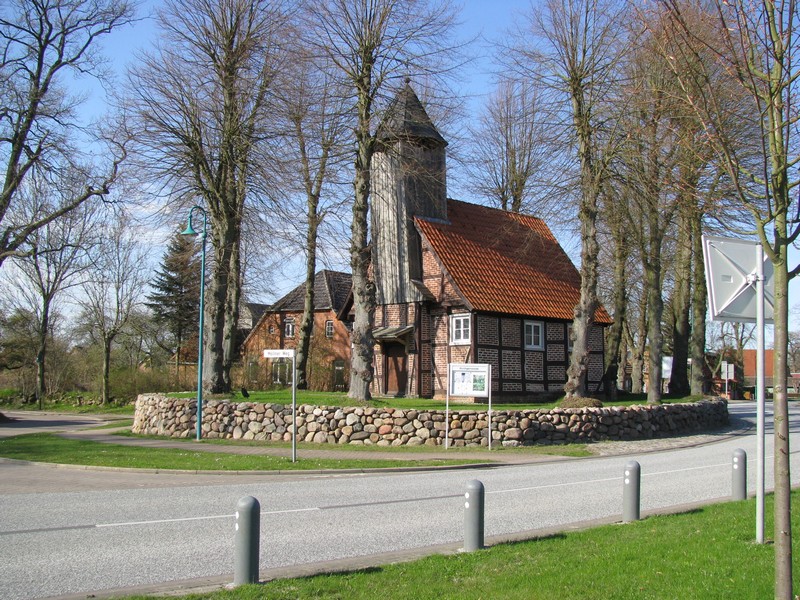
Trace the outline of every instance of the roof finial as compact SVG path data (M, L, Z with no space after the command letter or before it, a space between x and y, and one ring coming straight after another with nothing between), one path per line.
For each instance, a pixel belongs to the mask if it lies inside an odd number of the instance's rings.
M404 79L404 81L406 85L410 84L411 80L410 76L406 75Z

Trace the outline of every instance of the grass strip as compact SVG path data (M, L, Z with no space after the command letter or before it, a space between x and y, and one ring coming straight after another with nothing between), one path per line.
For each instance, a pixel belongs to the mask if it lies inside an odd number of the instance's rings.
M383 459L372 460L368 459L323 459L298 457L297 463L292 463L290 458L261 455L245 455L165 448L151 448L69 439L52 434L40 433L0 439L0 456L13 459L62 464L171 470L254 471L340 469L366 469L400 467L412 467L473 464L479 461L465 459L441 460Z
M132 427L134 420L132 419L123 419L119 420L116 420L94 427L89 428L89 430L117 429L122 427L126 427L128 428Z
M611 525L524 542L499 545L479 552L446 556L433 556L412 562L388 565L346 573L282 580L209 593L184 596L185 600L241 600L272 599L371 600L378 596L395 600L445 599L472 600L499 598L506 600L535 600L678 599L748 599L773 597L774 547L769 544L759 545L754 542L755 501L750 501L714 505L678 515L654 517L627 525ZM772 497L767 497L767 531L771 531ZM800 574L795 570L795 590L800 586ZM796 556L800 546L795 535L794 551ZM145 600L140 595L127 600Z

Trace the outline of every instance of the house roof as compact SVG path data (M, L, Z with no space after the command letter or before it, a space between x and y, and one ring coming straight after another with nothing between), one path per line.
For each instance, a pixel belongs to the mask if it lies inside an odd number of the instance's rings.
M473 310L565 320L573 320L573 308L579 302L581 280L580 275L543 220L534 217L448 199L447 209L448 221L415 218L416 226L436 255L464 299ZM610 324L612 320L602 305L595 313L595 323Z
M314 310L332 310L336 313L344 305L352 284L352 276L348 273L326 270L322 270L316 273L314 281ZM269 308L269 312L290 311L300 311L304 310L305 288L305 283L302 283L279 300Z
M267 309L270 308L268 304L248 302L244 305L250 312L251 318L253 323L256 323Z

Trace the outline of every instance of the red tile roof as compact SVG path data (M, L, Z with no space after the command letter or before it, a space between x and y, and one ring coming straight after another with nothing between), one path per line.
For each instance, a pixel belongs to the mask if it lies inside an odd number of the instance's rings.
M416 225L435 253L461 293L473 310L555 319L572 320L574 308L580 297L580 275L547 226L541 219L449 199L447 206L448 222L415 218ZM606 324L613 322L602 306L595 312L595 322Z

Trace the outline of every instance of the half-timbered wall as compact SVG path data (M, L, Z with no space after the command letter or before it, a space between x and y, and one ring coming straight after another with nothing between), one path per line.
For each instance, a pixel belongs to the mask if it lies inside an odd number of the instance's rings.
M525 349L524 336L524 323L534 319L478 314L475 318L475 335L476 363L492 364L492 389L494 393L521 396L551 392L560 393L567 378L566 373L570 359L569 342L567 338L568 323L562 322L536 320L544 325L544 348L540 350ZM590 336L590 352L588 374L589 392L600 392L603 375L603 327L594 326Z
M377 306L375 317L375 327L398 327L411 326L415 328L403 337L406 346L408 375L406 395L416 396L421 394L419 386L420 353L417 337L420 321L418 317L419 305L414 303ZM385 362L382 351L384 346L378 341L374 346L375 358L375 380L377 388L372 391L381 394L386 388L386 381Z

